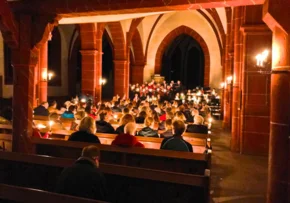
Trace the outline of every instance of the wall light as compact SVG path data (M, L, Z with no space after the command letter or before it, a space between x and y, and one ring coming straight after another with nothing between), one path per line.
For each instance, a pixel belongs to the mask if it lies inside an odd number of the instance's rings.
M270 51L266 50L256 56L256 61L257 61L256 65L259 67L264 67L264 64L267 60L269 53L269 52Z
M223 81L220 85L220 87L222 90L225 86L225 83Z
M234 76L228 76L226 79L227 83L230 84L232 83L233 77Z
M101 85L105 85L107 81L105 78L100 78L99 83Z
M51 80L54 75L52 72L47 72L47 70L44 70L42 73L42 79L43 81L47 81Z

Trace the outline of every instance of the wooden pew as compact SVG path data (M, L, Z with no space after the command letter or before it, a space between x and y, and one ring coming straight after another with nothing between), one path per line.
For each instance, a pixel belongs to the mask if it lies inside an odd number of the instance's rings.
M183 173L204 175L205 169L210 169L211 159L211 154L203 154L187 152L181 152L165 150L161 150L141 148L124 148L116 146L112 146L99 144L95 144L100 148L101 152L101 162L106 163L119 165L132 166L136 167L153 169L171 171ZM31 140L35 147L35 153L41 155L46 155L55 157L72 158L76 158L80 156L83 147L90 145L90 143L78 142L74 142L59 140L51 140L38 138L34 137Z
M163 138L144 137L140 136L136 136L138 140L144 144L146 149L147 148L156 149L160 149L160 148ZM207 140L202 138L188 137L184 137L184 139L190 143L194 148L194 152L197 153L204 153L205 149L206 141ZM50 137L51 138L61 139L68 140L69 136L75 131L57 130L52 130L52 133ZM117 135L116 134L96 133L102 144L105 144L110 145ZM40 133L46 133L47 131L46 129L42 129Z
M201 203L209 203L209 191L210 177L197 175L185 174L138 168L100 163L100 170L104 173L106 180L109 193L109 202L144 203L152 202L165 203L177 202L188 203L196 202ZM49 191L53 191L57 180L63 168L67 167L73 164L74 160L32 155L14 153L0 152L0 183L25 187L29 187Z
M3 151L12 151L12 125L10 124L0 124L0 150Z
M56 202L67 203L104 203L106 202L89 199L83 198L82 198L54 193L41 190L16 186L3 184L0 184L0 202L7 202L7 201L11 202L11 201L19 203L31 203L35 202L48 203Z

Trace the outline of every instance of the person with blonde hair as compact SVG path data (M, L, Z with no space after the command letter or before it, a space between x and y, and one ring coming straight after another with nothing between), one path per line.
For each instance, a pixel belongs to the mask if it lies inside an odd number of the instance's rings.
M177 111L175 114L174 120L180 120L184 122L186 121L186 117L184 115L181 111Z
M94 119L90 117L86 117L82 119L79 125L79 131L72 133L68 140L69 141L90 142L100 144L100 142L99 138L95 135L96 131L96 124Z
M135 121L134 117L130 114L126 114L121 118L120 122L120 126L116 129L116 133L119 134L125 133L124 132L124 128L127 123L131 122L135 122Z
M135 138L136 128L136 123L134 122L130 122L126 124L124 128L124 133L122 133L117 136L116 137L112 143L112 145L114 145L124 147L144 147L144 145L138 141L136 137Z
M144 122L145 127L140 130L137 135L139 136L150 137L157 137L157 138L159 137L157 131L156 131L153 129L154 125L154 119L151 117L146 117L146 118Z
M60 176L55 189L55 192L62 194L64 194L92 199L106 201L108 196L108 192L107 190L105 177L99 169L100 150L97 146L91 145L83 148L81 156L77 160L71 167L64 169Z

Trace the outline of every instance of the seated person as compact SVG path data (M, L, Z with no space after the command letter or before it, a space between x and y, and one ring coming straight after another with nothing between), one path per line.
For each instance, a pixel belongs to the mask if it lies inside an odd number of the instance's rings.
M134 136L136 132L136 126L135 122L130 122L125 125L124 130L125 133L121 134L120 134L113 140L112 145L115 145L123 147L140 147L144 148L144 145L138 141L136 137Z
M49 116L48 106L48 102L42 102L41 105L40 105L34 109L34 115L37 116Z
M107 113L107 112L103 111L105 112L100 113L99 116L100 120L98 121L96 121L97 131L99 133L115 133L115 129L112 126L108 121L109 121L109 117Z
M115 102L113 108L112 106L112 110L114 113L118 112L122 112L121 108L118 106L120 106L119 102Z
M124 108L122 112L124 114L122 115L129 114L130 112L129 108Z
M75 118L74 115L76 112L76 107L74 105L70 105L72 106L69 106L68 110L64 112L61 116L61 118L67 118L74 119Z
M154 130L153 129L154 123L154 119L152 117L148 117L146 118L144 123L145 127L139 131L137 135L139 136L150 137L157 137L158 139L159 135L158 137L158 132Z
M51 114L55 113L57 114L61 114L65 111L61 111L57 109L57 102L55 101L54 100L48 108L49 113Z
M124 128L127 123L131 122L135 122L135 121L134 117L130 114L126 114L121 118L120 122L120 126L116 129L116 133L119 134L123 134L124 132Z
M136 116L136 123L141 124L143 124L145 120L145 119L147 116L146 111L141 111L138 116L137 118Z
M203 126L204 119L203 117L199 115L195 115L194 118L194 124L191 124L187 126L186 132L195 133L208 134L208 127L204 125Z
M161 144L160 150L161 149L167 150L182 151L189 152L193 152L193 149L191 144L187 142L183 139L182 135L185 131L185 125L183 121L179 120L175 120L173 123L173 135L172 137L164 138Z
M82 119L79 125L79 131L72 133L68 140L69 141L90 142L100 144L100 142L99 138L95 135L96 129L96 125L94 119L90 117L86 117Z
M172 129L172 121L171 119L167 119L165 122L165 127L166 131L161 134L160 137L163 138L171 137L173 136Z
M100 172L99 167L99 163L100 153L99 149L95 146L91 146L83 148L81 156L74 164L74 165L63 170L56 185L55 192L62 194L70 195L80 197L104 201L107 200L107 194L106 181L104 175Z

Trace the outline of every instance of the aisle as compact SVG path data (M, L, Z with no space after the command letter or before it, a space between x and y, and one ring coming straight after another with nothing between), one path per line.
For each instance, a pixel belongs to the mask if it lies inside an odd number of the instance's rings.
M262 203L266 202L267 173L267 157L263 157L244 155L233 153L229 150L230 140L230 132L223 132L221 126L221 122L217 121L212 132L212 137L213 153L212 160L211 183L211 195L212 203Z

